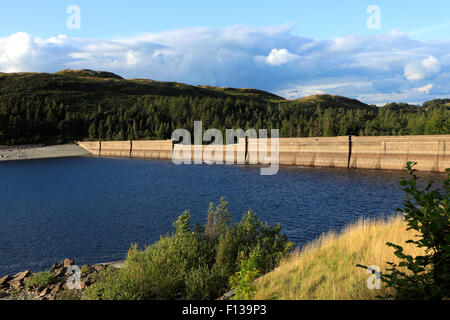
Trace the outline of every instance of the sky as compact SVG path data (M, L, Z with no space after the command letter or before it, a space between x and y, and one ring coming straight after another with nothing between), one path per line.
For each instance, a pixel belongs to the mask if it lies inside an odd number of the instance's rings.
M415 1L395 0L334 0L296 1L236 0L221 1L209 0L167 0L163 1L143 0L124 1L86 0L49 0L33 1L16 0L2 3L0 13L0 72L55 72L65 68L102 70L114 72L126 78L146 78L164 81L174 81L197 85L255 88L269 91L290 99L324 93L341 95L378 105L394 101L398 102L421 103L430 99L450 97L450 0Z

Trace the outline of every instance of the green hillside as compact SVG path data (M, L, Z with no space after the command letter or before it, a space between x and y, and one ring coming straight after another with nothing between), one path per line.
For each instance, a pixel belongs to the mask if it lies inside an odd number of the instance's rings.
M112 73L87 70L64 70L53 74L39 73L18 73L10 74L0 73L0 145L8 145L28 143L63 143L76 140L93 139L121 140L128 139L169 139L174 128L184 128L192 130L194 121L202 119L204 128L217 128L223 130L230 128L280 129L282 137L307 136L424 134L450 134L450 99L428 101L422 106L392 103L380 108L368 105L356 100L338 96L320 95L294 100L288 100L268 92L252 89L221 88L208 86L194 86L173 82L165 82L142 79L125 79Z

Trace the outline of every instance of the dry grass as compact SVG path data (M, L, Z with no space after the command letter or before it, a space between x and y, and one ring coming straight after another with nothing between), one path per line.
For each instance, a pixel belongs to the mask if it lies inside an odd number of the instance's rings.
M388 289L382 286L380 290L368 290L366 283L369 276L366 269L356 268L356 264L380 266L382 273L385 269L387 261L394 262L398 261L394 254L393 248L387 247L385 242L391 242L401 245L405 248L405 252L413 255L424 254L421 250L409 244L405 244L405 240L412 239L415 235L415 231L406 231L406 225L400 215L384 220L360 221L346 228L341 234L331 233L325 235L294 253L289 258L282 262L277 269L257 280L257 288L255 299L280 299L284 300L325 299L337 300L350 299L375 299L377 295L386 294Z

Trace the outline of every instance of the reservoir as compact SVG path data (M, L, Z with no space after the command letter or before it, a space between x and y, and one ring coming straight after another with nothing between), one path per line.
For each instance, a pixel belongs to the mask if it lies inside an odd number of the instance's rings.
M238 220L251 208L258 216L271 224L281 223L283 232L298 246L312 240L330 230L339 230L348 224L364 217L374 218L392 215L402 203L404 195L398 180L406 174L399 171L357 170L325 168L282 167L276 176L260 176L259 166L193 165L176 166L169 161L84 157L9 162L0 164L0 277L28 269L34 272L47 269L54 263L70 257L79 265L123 260L132 242L142 246L151 244L162 235L172 231L172 223L186 209L190 209L193 223L205 224L209 202L218 203L221 196L225 196L234 219ZM444 175L422 174L427 179L439 179Z

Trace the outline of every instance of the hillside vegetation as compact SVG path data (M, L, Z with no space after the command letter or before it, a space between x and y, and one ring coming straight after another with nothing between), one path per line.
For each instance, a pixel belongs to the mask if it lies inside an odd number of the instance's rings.
M432 100L420 106L392 103L380 108L356 100L338 96L324 95L313 96L296 100L289 100L261 90L251 89L220 88L208 86L193 86L180 83L137 79L126 80L112 73L87 70L64 70L54 74L36 73L0 73L0 145L9 145L29 143L63 143L79 140L169 139L176 128L192 130L194 121L203 120L203 129L216 128L222 130L230 128L280 129L281 137L359 135L450 134L450 99Z
M418 248L412 244L404 244L407 240L415 238L415 230L406 231L407 226L402 216L396 216L386 220L362 220L346 228L341 234L331 233L325 235L296 252L292 254L290 258L282 262L278 268L259 279L256 283L256 290L255 299L307 300L311 299L316 300L359 300L374 299L392 292L383 284L380 289L369 290L366 284L370 275L366 270L354 267L358 264L363 264L369 266L375 265L380 267L383 273L386 269L386 262L390 261L398 263L399 259L394 255L394 250L386 245L387 242L402 244L406 253L415 256L424 254L424 250Z

